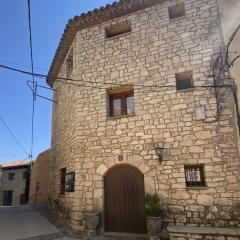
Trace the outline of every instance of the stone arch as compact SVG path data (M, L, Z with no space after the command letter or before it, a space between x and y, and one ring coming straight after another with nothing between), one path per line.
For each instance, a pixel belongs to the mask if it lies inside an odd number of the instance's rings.
M148 164L146 164L143 158L139 155L123 155L123 157L122 161L119 161L118 156L114 156L106 158L102 164L98 166L97 170L96 168L96 173L99 177L98 181L99 180L101 179L102 183L102 187L98 188L95 188L94 193L94 203L95 209L102 210L103 208L103 203L104 181L104 177L108 170L115 166L122 164L125 164L133 166L143 173L144 177L145 194L146 193L152 193L152 194L156 193L157 188L156 175L156 168L154 167L151 168Z
M128 155L123 155L123 159L120 161L118 160L118 156L106 158L102 164L97 168L96 173L101 176L103 177L109 169L115 166L115 165L124 164L132 165L133 166L140 170L144 175L148 172L151 171L151 168L146 164L141 156L137 155L132 155L126 156Z

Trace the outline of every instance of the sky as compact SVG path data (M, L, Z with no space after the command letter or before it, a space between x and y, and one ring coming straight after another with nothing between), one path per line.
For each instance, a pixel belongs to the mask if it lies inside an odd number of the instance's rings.
M27 154L30 153L31 145L31 128L32 106L32 94L25 81L32 80L31 76L27 76L0 68L0 115L27 153L26 153L18 146L1 121L0 122L0 164L2 163L28 159ZM80 14L101 6L115 2L111 0L49 0L31 0L32 27L33 47L34 71L40 73L47 74L60 39L68 19ZM27 0L0 0L0 64L29 71L31 70L28 24L27 11ZM52 102L44 100L38 98L35 105L33 154L33 158L36 158L38 154L51 147L51 122ZM37 93L50 98L52 94L49 90L42 89ZM46 86L45 80L41 79L36 79L39 85Z

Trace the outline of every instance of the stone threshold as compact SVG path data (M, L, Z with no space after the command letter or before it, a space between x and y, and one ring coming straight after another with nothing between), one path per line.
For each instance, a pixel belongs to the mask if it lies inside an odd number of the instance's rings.
M108 232L104 232L104 237L108 237L116 239L118 238L119 239L144 239L142 240L146 239L149 239L147 235L141 234L136 234L124 233Z
M195 234L208 235L212 235L217 236L215 235L224 236L231 236L235 237L236 236L240 236L240 228L229 228L211 227L203 227L185 226L173 226L171 225L167 227L168 232L174 234Z

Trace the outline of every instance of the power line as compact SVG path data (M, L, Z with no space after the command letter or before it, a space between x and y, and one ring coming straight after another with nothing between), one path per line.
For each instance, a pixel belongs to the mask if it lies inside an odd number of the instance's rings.
M7 124L1 115L0 114L0 119L4 126L5 126L9 133L15 141L17 144L21 149L28 157L29 159L31 156L26 150L23 146L18 140L11 130L8 126Z
M33 53L32 35L31 18L31 7L30 0L27 0L28 6L28 18L29 36L30 49L31 65L31 69L33 85L32 89L33 89L32 93L33 95L32 112L31 137L31 143L30 147L31 159L32 161L33 151L34 133L34 121L35 109L36 91L35 81L34 70Z
M1 59L0 58L0 62L4 64L10 64L14 66L18 66L22 67L31 68L31 66L29 65L17 63L18 62L9 61ZM38 67L34 66L35 69L43 70L46 71L44 70L48 71L47 70L46 68Z
M76 82L92 84L111 85L121 86L125 86L126 84L115 83L107 82L98 82L100 81L92 82L90 81L77 79L60 77L56 76L48 76L44 74L40 73L32 73L28 71L16 68L15 68L5 65L0 64L0 68L6 69L11 71L18 72L23 74L32 76L33 75L38 78L42 79L51 78L57 79L59 83L67 84L77 86L84 86L86 85L82 85L73 83L71 82ZM177 86L175 85L159 85L155 84L151 85L146 85L143 83L141 84L134 84L134 86L137 86L142 88L146 87L161 88L174 88ZM197 86L197 85L193 88L214 88L217 86L211 85L201 85ZM220 85L216 87L227 87L227 85ZM101 88L98 86L90 86L93 88ZM101 89L105 89L107 88L103 88ZM68 81L70 82L65 82Z

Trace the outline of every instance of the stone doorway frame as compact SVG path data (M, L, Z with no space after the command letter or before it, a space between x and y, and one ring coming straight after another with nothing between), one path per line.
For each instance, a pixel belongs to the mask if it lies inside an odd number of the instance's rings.
M94 188L93 193L94 202L93 205L94 210L96 210L102 213L102 219L104 219L104 177L109 170L115 166L120 165L129 165L136 168L143 174L144 178L144 180L145 194L149 193L152 194L156 193L156 184L157 186L156 179L156 168L155 166L151 168L140 155L132 155L128 154L130 155L123 155L123 157L121 161L119 161L119 157L118 155L114 157L114 156L106 158L102 164L100 164L96 170L97 178L96 176L96 181L101 181L102 182L101 187ZM102 221L101 231L103 234L104 230L104 221Z

